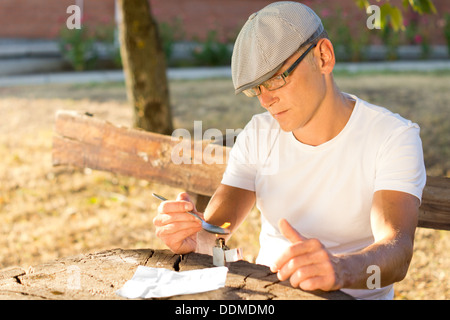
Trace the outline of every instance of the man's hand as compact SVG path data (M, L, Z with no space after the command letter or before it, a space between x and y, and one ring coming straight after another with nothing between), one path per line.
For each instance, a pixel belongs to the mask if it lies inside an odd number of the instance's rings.
M337 258L333 257L324 247L320 241L316 239L308 239L304 237L293 228L285 219L280 219L279 226L281 232L292 244L275 262L271 269L272 272L276 272L280 282L289 279L292 287L299 287L304 290L316 290L318 289L326 291L337 290L343 287L336 271L337 267Z
M186 211L195 210L195 208L187 193L180 193L178 196L176 201L163 201L158 208L158 214L153 220L156 230L156 235L175 253L180 254L184 254L195 251L197 246L197 233L202 229L201 222Z

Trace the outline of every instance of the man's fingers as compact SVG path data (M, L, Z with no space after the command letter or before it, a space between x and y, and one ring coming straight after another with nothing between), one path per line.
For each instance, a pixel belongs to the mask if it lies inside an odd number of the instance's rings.
M177 212L173 213L161 213L155 216L153 220L154 225L159 227L162 226L170 224L179 222L194 223L201 225L201 222L196 218L184 212Z
M176 242L181 241L190 236L196 233L202 229L201 224L196 222L172 222L174 223L167 224L157 228L156 233L157 236L163 239L171 238L171 242Z
M184 201L188 203L185 207L185 210L188 211L195 210L194 206L191 199L190 198L189 194L185 192L181 192L183 193L179 193L176 199L178 201Z
M290 225L288 221L284 219L280 219L279 226L280 232L293 244L283 252L274 263L271 267L271 272L277 272L281 270L285 265L287 263L294 258L316 250L321 245L320 242L314 239L309 240L303 236ZM286 267L284 272L285 276L289 277L295 269L289 267L286 271Z
M192 221L191 225L184 223L177 223L157 228L156 233L159 238L175 253L182 254L191 252L195 250L196 244L196 238L195 234L201 230L201 225L195 224Z
M320 242L316 239L309 239L311 240L299 241L295 244L290 245L277 259L271 267L271 272L278 272L282 271L282 273L285 277L289 277L293 271L301 265L305 265L313 263L324 257L321 253L316 253L322 246Z
M178 213L190 211L194 209L193 203L186 201L181 200L177 200L173 201L169 200L161 203L158 209L159 214L160 213Z
M298 232L285 220L281 219L279 223L280 232L292 243L280 256L271 267L271 272L276 272L280 281L284 281L290 279L291 284L295 287L299 287L305 290L311 290L315 289L330 290L337 288L333 263L331 262L329 253L318 239L308 239L304 237Z
M194 251L197 244L196 235L202 228L201 221L186 212L195 210L195 207L187 193L180 193L175 200L166 200L161 203L158 208L158 214L154 217L153 222L156 228L155 229L156 236L162 240L173 252L182 254Z
M303 237L299 232L292 227L286 219L280 219L279 224L279 228L281 233L292 243L294 243L307 240L307 238Z

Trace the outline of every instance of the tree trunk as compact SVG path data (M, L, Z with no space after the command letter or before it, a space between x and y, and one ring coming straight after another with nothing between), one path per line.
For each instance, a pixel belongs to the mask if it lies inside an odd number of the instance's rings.
M163 268L173 271L182 271L195 270L214 267L211 256L194 253L182 256L174 254L168 250L139 249L135 250L114 249L95 253L65 258L30 267L26 270L18 267L12 267L0 270L0 300L22 299L31 300L74 300L125 299L114 293L120 288L131 278L139 265L156 268ZM227 264L229 269L226 280L225 287L216 290L194 294L173 296L167 299L200 300L269 300L275 299L284 300L295 300L352 299L348 295L340 291L328 292L318 291L308 292L297 289L291 287L288 281L280 282L275 274L271 272L268 267L254 264L244 261L238 261Z
M118 5L121 15L119 27L122 58L128 98L134 109L134 121L133 126L146 130L166 134L171 134L173 130L170 107L168 86L166 74L166 61L158 33L157 25L151 14L149 0L118 0Z

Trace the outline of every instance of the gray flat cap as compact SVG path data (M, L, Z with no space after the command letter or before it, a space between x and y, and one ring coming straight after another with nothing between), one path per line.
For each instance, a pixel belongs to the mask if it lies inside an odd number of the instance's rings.
M250 16L242 28L236 40L231 61L233 82L236 94L259 84L273 76L287 59L303 44L310 41L323 32L323 26L321 20L310 8L300 3L291 1L279 1L271 4Z

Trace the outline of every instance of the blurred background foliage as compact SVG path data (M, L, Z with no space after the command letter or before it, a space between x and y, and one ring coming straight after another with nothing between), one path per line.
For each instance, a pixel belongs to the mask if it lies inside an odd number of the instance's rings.
M446 44L447 50L450 56L450 13L443 13L436 17L436 9L431 0L374 1L362 0L354 0L355 5L359 6L359 10L349 9L348 5L333 4L332 8L328 2L320 1L302 1L314 9L321 18L335 47L337 59L341 61L367 61L376 59L391 60L401 59L398 51L403 47L414 47L421 59L429 59L433 49L432 36L438 28L445 38L441 42ZM181 11L178 16L170 18L161 15L158 10L154 10L153 14L158 23L160 37L169 67L210 66L230 66L233 44L240 28L223 30L217 23L205 21L205 36L201 37L186 33L188 20ZM122 68L117 38L117 33L114 23L109 23L79 30L69 30L65 27L61 28L60 39L61 53L75 70L107 68ZM370 29L366 27L366 22L372 11L366 9L371 5L377 5L380 10L380 29ZM383 53L376 58L369 52L380 49Z

